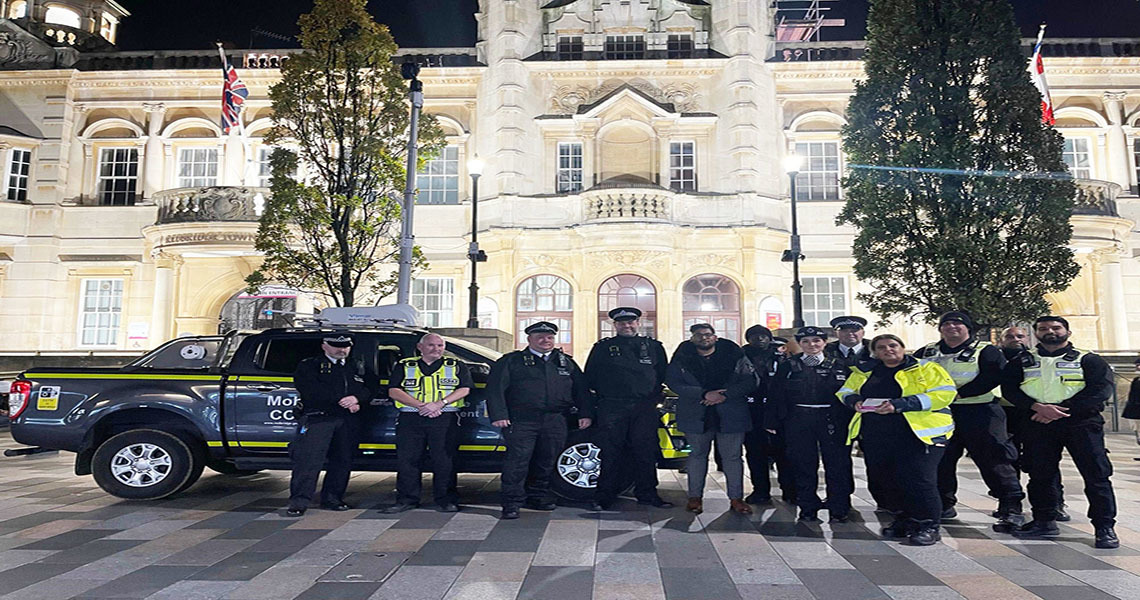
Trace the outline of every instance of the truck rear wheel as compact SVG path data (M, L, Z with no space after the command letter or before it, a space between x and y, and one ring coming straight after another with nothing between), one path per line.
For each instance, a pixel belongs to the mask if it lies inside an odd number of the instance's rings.
M164 498L183 489L194 473L200 474L202 470L194 454L185 443L175 435L163 431L148 429L139 429L118 434L108 439L96 450L92 462L92 473L97 484L110 494L124 499L145 500Z

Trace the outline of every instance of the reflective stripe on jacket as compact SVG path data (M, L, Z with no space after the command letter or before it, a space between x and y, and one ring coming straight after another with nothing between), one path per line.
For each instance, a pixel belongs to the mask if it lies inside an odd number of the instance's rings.
M419 366L419 357L401 359L392 372L404 374L400 385L401 389L421 403L425 403L442 401L445 397L459 387L458 364L455 359L447 357L442 358L443 364L434 373L425 376ZM465 399L461 399L447 406L445 410L456 410L467 405ZM413 408L398 401L394 401L395 406L401 410Z
M904 397L915 396L921 403L923 410L902 412L915 435L926 444L940 444L945 442L953 435L954 423L949 406L955 398L957 389L950 375L938 363L911 359L915 363L898 371L895 376ZM857 395L870 376L870 371L862 370L866 363L851 367L852 373L836 395L845 403L848 396ZM859 434L862 414L856 412L850 423L847 441L848 445Z

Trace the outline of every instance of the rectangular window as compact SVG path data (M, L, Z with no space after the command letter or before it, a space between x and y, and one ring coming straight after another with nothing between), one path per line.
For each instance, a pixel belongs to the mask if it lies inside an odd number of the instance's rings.
M642 59L645 55L645 41L643 35L612 35L606 37L605 46L605 57L610 60L621 59Z
M694 53L694 44L691 34L670 34L667 39L667 58L674 59L692 58Z
M557 193L571 193L580 191L583 187L583 147L581 143L558 143Z
M423 277L414 279L411 292L411 303L419 312L424 325L428 327L447 327L452 325L454 310L454 280L450 278Z
M257 163L257 186L266 188L271 187L272 171L271 157L275 148L271 146L262 146L258 148ZM288 173L289 177L295 179L297 178L297 172L296 169Z
M421 204L458 204L459 198L459 146L450 146L445 147L437 157L427 162L417 176L418 193L416 203Z
M100 156L98 176L98 197L100 205L109 206L115 205L122 206L134 205L137 195L138 171L138 148L102 148L100 152Z
M117 346L122 311L123 279L84 279L82 283L82 293L80 315L80 346Z
M671 189L679 191L697 191L695 160L695 142L670 142L670 167L669 180Z
M1076 179L1091 179L1091 158L1089 148L1089 141L1085 138L1068 138L1064 140L1063 153L1063 159L1071 175Z
M831 319L848 313L845 281L843 277L822 276L802 277L802 293L804 320L806 325L827 326Z
M582 60L583 56L583 40L582 36L559 36L557 44L557 56L559 60Z
M1134 151L1135 177L1136 186L1132 188L1135 195L1140 188L1140 137L1137 137L1134 141Z
M15 148L10 150L10 157L8 166L7 191L6 198L10 201L17 201L22 202L27 200L31 159L31 150Z
M179 153L177 187L208 187L217 185L218 165L218 150L207 148L182 148Z
M822 142L795 143L795 153L801 157L802 164L796 180L796 200L840 200L840 176L839 143L835 141L824 141Z

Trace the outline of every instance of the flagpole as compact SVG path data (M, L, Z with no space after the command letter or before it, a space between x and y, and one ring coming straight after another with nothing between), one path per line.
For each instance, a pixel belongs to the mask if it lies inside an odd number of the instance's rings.
M1039 47L1042 43L1046 28L1046 23L1042 23L1039 28L1039 33L1036 42L1035 49Z
M241 185L246 185L250 168L251 157L252 150L247 137L241 110L239 109L236 114L237 120L237 126L244 153L243 167L241 175ZM228 58L224 51L222 41L215 41L220 55L222 63L223 79L229 76L226 69L228 62ZM225 109L224 104L225 99L223 95L223 113Z

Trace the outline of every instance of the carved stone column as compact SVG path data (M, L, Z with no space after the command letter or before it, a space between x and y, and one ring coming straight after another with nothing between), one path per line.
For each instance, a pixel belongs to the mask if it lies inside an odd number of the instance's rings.
M1129 334L1127 310L1122 269L1119 255L1113 254L1104 254L1102 265L1100 300L1100 307L1104 324L1105 336L1105 349L1119 350L1128 348L1130 339Z
M173 283L175 271L182 262L181 258L156 249L151 253L155 263L155 275L150 332L151 338L150 342L151 346L156 346L171 337L170 326L173 321L174 312L173 299Z
M143 106L148 115L147 129L148 135L144 150L143 181L143 195L145 200L152 200L155 193L160 192L164 187L164 169L165 155L163 141L161 135L166 108L164 103L145 103Z
M89 111L89 106L85 104L77 104L73 106L72 126L67 153L67 160L66 171L61 170L61 174L66 174L66 182L64 190L64 198L71 200L78 200L84 193L88 184L87 180L83 177L85 156L84 147L87 142L80 137L86 126L86 122Z
M1123 126L1124 119L1123 108L1126 92L1107 92L1102 95L1105 104L1105 108L1109 123L1105 141L1107 174L1109 180L1120 185L1125 190L1129 189L1130 185L1128 148L1126 135Z

